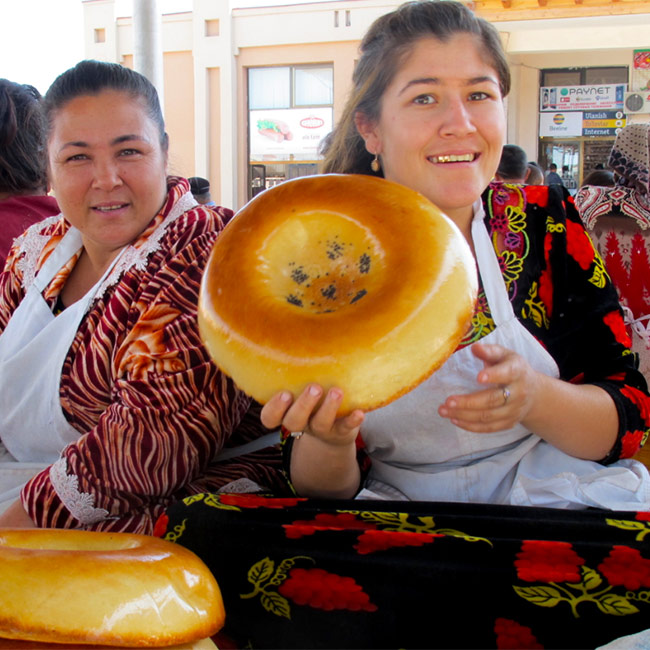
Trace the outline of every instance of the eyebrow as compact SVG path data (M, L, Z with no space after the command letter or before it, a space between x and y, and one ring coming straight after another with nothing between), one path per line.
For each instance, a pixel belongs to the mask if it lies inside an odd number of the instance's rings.
M400 95L413 86L417 85L426 84L437 85L441 84L441 79L436 77L426 77L424 78L417 78L410 81L399 91L398 95ZM480 76L465 80L465 85L469 86L487 82L499 85L496 79L491 76Z
M148 138L144 136L136 134L125 134L114 139L110 142L111 146L117 145L126 142L136 141L149 142ZM72 141L64 143L60 148L60 152L61 151L68 147L78 147L82 148L90 146L87 142L83 141Z

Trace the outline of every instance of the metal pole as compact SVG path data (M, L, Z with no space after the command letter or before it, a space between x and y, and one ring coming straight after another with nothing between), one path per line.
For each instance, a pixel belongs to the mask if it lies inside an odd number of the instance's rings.
M134 0L133 5L134 53L134 69L148 78L157 90L162 108L164 102L163 61L163 54L161 32L161 15L158 9L157 0Z

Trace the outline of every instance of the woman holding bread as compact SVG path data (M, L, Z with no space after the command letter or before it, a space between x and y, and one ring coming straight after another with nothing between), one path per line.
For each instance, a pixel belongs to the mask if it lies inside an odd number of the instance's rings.
M325 172L380 175L422 193L453 220L471 246L478 266L480 288L471 330L451 358L423 384L387 406L365 414L359 410L337 419L343 392L311 384L299 396L281 391L264 406L261 419L269 428L280 424L293 433L290 467L292 481L299 495L517 504L574 508L589 506L631 510L650 506L650 476L642 464L628 460L644 443L650 424L650 402L643 376L638 371L615 291L569 197L562 188L524 187L492 182L506 136L505 98L510 88L509 70L497 31L458 2L412 1L376 21L363 40L350 101L328 145ZM368 478L362 481L354 442L360 434L372 463Z
M49 179L62 213L33 226L15 242L0 282L0 491L5 511L0 517L0 526L80 528L151 533L155 519L171 501L195 492L219 488L238 479L275 489L280 478L279 465L271 451L216 464L219 450L258 435L255 426L245 433L244 418L251 402L212 364L199 338L195 315L202 268L229 209L200 207L193 198L187 180L167 175L168 140L156 91L145 77L116 64L83 61L57 78L45 96Z
M269 499L239 495L210 495L171 505L157 530L202 556L219 581L227 614L225 632L242 648L595 648L612 639L644 630L648 619L650 511L648 470L628 458L636 453L650 426L650 406L645 381L636 367L615 292L565 189L491 183L500 159L505 133L504 100L511 82L497 32L460 2L426 0L403 5L375 22L362 42L352 96L332 137L325 163L326 172L379 175L418 191L448 214L469 243L481 278L472 326L455 352L429 379L384 408L337 417L342 390L310 384L302 394L278 393L263 406L262 421L269 427L284 425L295 498Z

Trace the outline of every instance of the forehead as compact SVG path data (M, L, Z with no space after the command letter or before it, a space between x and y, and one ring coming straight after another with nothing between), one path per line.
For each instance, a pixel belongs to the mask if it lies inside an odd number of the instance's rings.
M53 133L60 129L71 130L86 130L90 129L99 132L107 128L132 127L137 126L141 129L155 128L153 121L150 117L144 99L127 92L116 90L108 89L95 94L88 94L80 95L69 100L53 112L51 122Z
M498 82L499 78L493 59L479 35L466 32L458 32L444 41L432 36L425 36L415 41L405 53L397 67L395 78L422 74L439 79L453 78L464 79L473 79L477 77L490 76Z

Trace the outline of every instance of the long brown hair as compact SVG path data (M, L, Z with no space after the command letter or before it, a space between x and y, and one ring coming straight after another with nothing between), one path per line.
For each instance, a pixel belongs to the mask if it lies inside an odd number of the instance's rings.
M372 123L379 119L383 94L415 43L421 38L434 37L444 43L458 33L468 33L476 35L487 58L491 60L499 79L500 89L504 98L510 90L510 72L498 32L490 23L478 17L462 3L450 0L416 0L402 5L395 10L375 20L367 32L360 45L361 56L353 73L353 89L337 126L326 139L321 150L324 154L323 171L327 173L359 173L371 175L382 175L381 171L373 172L370 166L373 156L366 150L364 141L355 127L355 115L360 112Z

